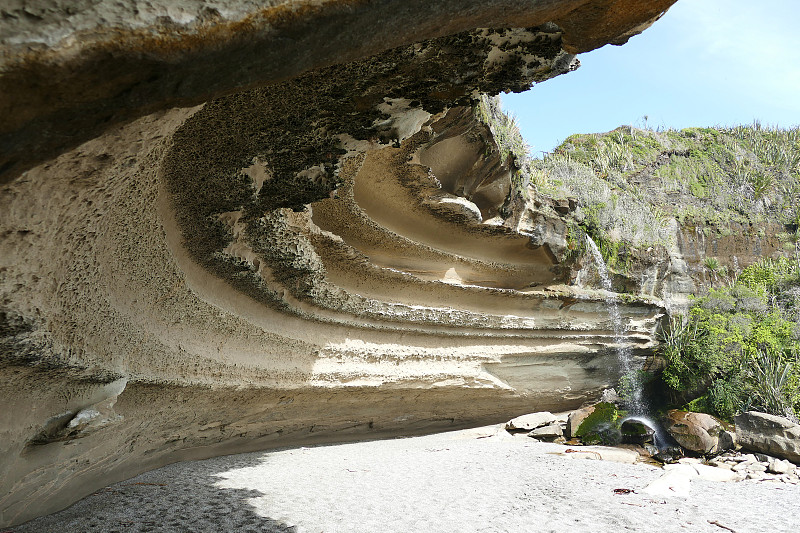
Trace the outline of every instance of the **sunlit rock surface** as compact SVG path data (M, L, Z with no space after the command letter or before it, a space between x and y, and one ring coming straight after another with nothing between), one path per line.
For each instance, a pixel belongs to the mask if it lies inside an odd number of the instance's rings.
M17 2L1 9L0 232L0 525L14 524L60 508L106 484L171 461L302 443L420 432L500 420L531 410L564 410L593 397L619 377L614 335L602 294L567 286L564 225L558 218L521 221L508 201L514 169L470 107L479 94L522 89L577 67L573 53L624 41L651 23L673 2L615 0L407 2L149 2L143 11L133 3ZM633 349L646 355L660 307L633 300L621 307Z

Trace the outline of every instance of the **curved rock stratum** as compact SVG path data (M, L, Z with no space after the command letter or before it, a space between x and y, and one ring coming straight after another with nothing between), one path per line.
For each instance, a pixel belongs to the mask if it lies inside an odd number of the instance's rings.
M558 216L525 216L515 161L474 107L483 94L522 89L578 67L574 54L609 43L621 44L656 20L675 0L388 1L150 2L141 11L132 3L41 1L0 8L0 111L0 380L0 525L12 525L61 508L104 485L176 460L304 443L415 433L495 421L530 410L562 410L580 405L620 378L616 349L623 343L646 356L662 309L643 297L618 303L628 330L623 340L614 332L603 292L571 286L567 226Z

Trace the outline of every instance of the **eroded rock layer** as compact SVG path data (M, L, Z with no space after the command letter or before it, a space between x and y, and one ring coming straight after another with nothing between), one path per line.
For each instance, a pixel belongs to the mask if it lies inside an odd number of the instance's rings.
M565 1L529 2L407 2L284 2L264 9L233 2L177 9L178 27L116 12L97 17L121 21L113 32L98 29L92 8L71 18L57 2L52 9L4 8L3 130L0 263L0 524L13 524L62 507L105 484L175 460L308 442L419 432L498 420L527 410L564 409L578 405L619 379L618 345L627 344L646 355L661 308L638 299L620 305L627 332L623 339L614 332L603 293L567 287L565 224L556 217L536 221L521 233L509 211L515 168L470 107L480 93L519 90L575 68L574 52L625 39L643 28L673 2Z

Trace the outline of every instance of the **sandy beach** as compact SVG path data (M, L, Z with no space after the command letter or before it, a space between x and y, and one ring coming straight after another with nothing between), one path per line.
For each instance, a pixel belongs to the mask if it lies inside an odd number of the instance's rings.
M595 532L599 531L720 532L796 531L800 523L800 486L750 480L724 483L693 479L690 497L652 497L640 492L664 472L655 466L571 458L566 446L536 442L525 436L510 436L500 425L427 436L252 453L174 464L102 489L65 510L11 529L14 533L79 532L280 532L396 532L419 531L452 532L477 531ZM619 494L614 489L632 489L631 493Z

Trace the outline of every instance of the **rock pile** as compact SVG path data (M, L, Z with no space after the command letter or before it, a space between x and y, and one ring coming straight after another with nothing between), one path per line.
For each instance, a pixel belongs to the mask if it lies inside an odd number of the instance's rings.
M525 433L530 437L551 442L571 444L560 455L572 458L634 463L644 460L657 460L663 462L664 474L641 490L645 494L662 497L690 497L692 481L696 479L717 482L753 481L800 485L800 470L792 460L800 455L800 426L787 419L758 412L748 412L736 417L736 427L707 414L676 410L668 411L664 419L665 428L680 446L664 451L650 445L655 431L645 423L635 418L620 418L621 414L613 402L601 402L594 405L556 415L549 412L541 412L524 415L509 421L504 428L511 433ZM618 447L586 445L601 441L612 430L622 437L613 444L626 440L630 443ZM773 454L740 452L741 447L752 450L770 450ZM685 451L707 457L681 457Z
M800 473L796 464L786 458L796 447L800 447L800 439L792 439L792 432L800 427L788 420L762 413L750 412L738 416L735 432L730 425L707 414L673 410L665 418L666 429L685 451L713 457L707 460L695 457L685 457L667 460L649 452L653 447L647 444L653 435L653 429L634 418L622 420L617 429L622 434L640 438L639 446L628 446L629 450L635 449L640 456L656 458L665 462L691 466L693 476L716 481L771 480L794 484L800 483ZM552 442L580 445L593 444L595 435L588 426L614 421L605 416L600 420L601 411L608 411L612 404L602 402L566 413L535 412L515 418L506 423L505 429L512 433L524 433L530 437ZM779 453L742 453L736 439L747 449L768 444ZM603 454L594 453L594 449L608 449L601 446L581 446L580 450L566 450L603 460ZM753 427L765 427L764 433L755 432ZM673 465L667 464L664 469L672 471ZM685 467L677 470L689 472ZM614 409L613 416L619 415Z
M727 452L709 461L709 465L728 470L737 473L740 480L747 479L759 481L780 481L791 484L797 484L800 480L798 473L797 466L790 461L762 454L743 454L739 452Z

